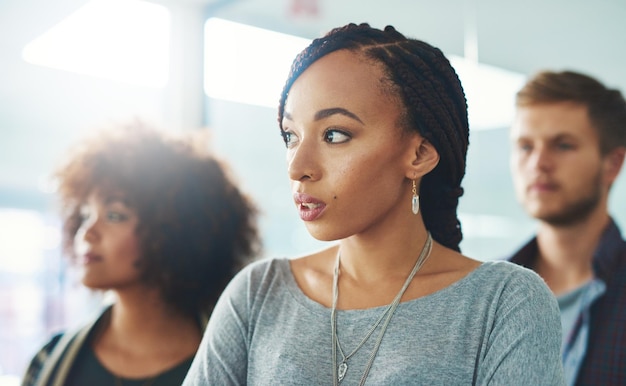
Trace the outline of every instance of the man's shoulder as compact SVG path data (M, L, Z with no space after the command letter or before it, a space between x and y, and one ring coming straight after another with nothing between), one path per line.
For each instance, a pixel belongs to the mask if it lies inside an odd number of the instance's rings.
M503 257L498 260L505 260L527 268L531 268L538 254L538 246L536 236L533 236L528 240L520 247L511 254Z

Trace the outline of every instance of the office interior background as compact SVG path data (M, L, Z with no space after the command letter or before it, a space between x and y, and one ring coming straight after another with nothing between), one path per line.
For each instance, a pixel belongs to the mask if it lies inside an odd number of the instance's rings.
M325 245L309 236L293 208L284 159L285 150L277 131L276 110L280 91L293 56L311 40L330 29L351 22L367 22L380 29L389 23L405 34L434 44L450 57L460 76L468 96L471 131L467 171L459 211L465 238L461 245L464 254L483 260L503 258L531 237L535 225L516 202L510 175L508 129L513 116L513 95L529 75L541 69L570 69L585 72L626 93L626 0L530 0L522 2L490 0L177 0L1 0L0 13L0 385L16 385L30 358L53 332L74 325L100 304L101 295L84 290L61 255L58 213L50 173L71 144L95 128L139 118L176 132L207 127L212 133L212 149L231 165L243 189L251 194L262 210L263 256L295 256ZM624 170L611 191L610 211L622 229L626 229L626 174Z

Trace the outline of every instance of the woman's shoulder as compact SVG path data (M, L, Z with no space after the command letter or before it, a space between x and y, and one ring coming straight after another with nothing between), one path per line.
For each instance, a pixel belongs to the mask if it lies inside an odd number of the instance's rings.
M256 278L278 273L283 272L289 269L289 259L285 257L264 257L250 263L241 270L236 276L244 276L250 278Z
M321 250L305 255L290 257L271 257L261 258L252 262L242 269L238 275L246 277L249 279L273 277L275 275L288 275L292 276L302 270L325 270L327 262L336 255L336 247L332 247Z
M535 305L547 303L554 307L558 307L554 296L545 282L537 273L529 269L507 261L501 261L485 261L476 272L475 282L480 284L483 289L495 293L499 294L501 298L512 300L532 299Z
M538 285L547 288L543 279L535 272L529 269L508 261L500 260L495 260L491 261L486 261L482 263L478 272L482 275L493 277L499 277L505 280L513 282L526 283L529 285Z
M506 298L512 299L538 295L547 298L554 298L546 284L540 276L531 270L506 261L483 261L458 280L438 291L434 292L435 298L439 296L447 296L461 299L472 298L484 301Z
M558 305L554 296L541 277L531 270L505 261L486 261L464 278L431 298L428 305L431 309L441 313L450 312L450 305L455 304L455 316L470 314L477 332L486 325L498 326L509 331L515 331L523 324L526 328L544 331L560 325Z
M46 362L48 361L52 352L64 335L64 332L58 332L53 335L37 352L32 358L23 377L22 384L23 386L34 385L38 376Z
M53 334L49 339L36 353L32 358L25 372L21 385L24 386L28 386L37 384L44 368L47 367L56 368L59 362L65 357L67 346L74 340L75 336L74 331L67 330L59 332ZM48 363L52 361L54 363Z
M97 311L96 315L89 316L87 320L63 331L55 333L51 337L37 352L30 361L22 381L21 386L34 385L45 367L52 369L56 368L59 362L65 360L73 361L75 354L88 338L96 324L109 313L111 306L106 304L103 308Z
M279 258L264 257L250 263L240 270L230 282L224 292L234 295L251 291L256 292L262 287L267 287L268 285L277 281L284 281L290 273L290 268L289 259L284 257Z
M239 272L227 287L226 291L231 299L237 298L242 299L252 296L256 298L263 298L267 296L278 297L289 295L304 302L303 296L318 301L316 292L307 291L311 279L315 282L321 273L329 270L322 269L327 262L325 256L330 253L325 250L304 256L264 258L250 263Z

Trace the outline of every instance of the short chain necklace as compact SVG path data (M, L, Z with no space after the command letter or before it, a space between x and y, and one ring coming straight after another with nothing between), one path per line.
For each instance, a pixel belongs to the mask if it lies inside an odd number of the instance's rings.
M339 294L338 288L340 253L338 253L334 269L333 286L333 299L331 311L331 333L333 365L333 385L338 386L345 376L348 369L348 361L366 342L383 320L385 319L380 332L368 360L366 368L361 378L359 385L364 385L389 323L403 295L407 289L415 275L428 258L432 249L432 238L429 231L428 236L423 248L411 272L407 278L403 286L392 302L368 331L365 336L352 352L347 355L345 355L338 338L337 333L337 326L336 307ZM337 348L342 357L341 363L337 366Z

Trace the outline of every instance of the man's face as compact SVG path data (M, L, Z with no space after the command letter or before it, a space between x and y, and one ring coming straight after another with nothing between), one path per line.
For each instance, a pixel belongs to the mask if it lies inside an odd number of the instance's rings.
M511 158L511 166L517 197L531 216L547 223L558 225L565 225L582 221L598 208L600 203L606 203L609 187L612 180L607 174L608 158L601 155L598 133L589 120L587 108L583 105L566 102L532 105L518 108L517 115L511 130L512 149Z

